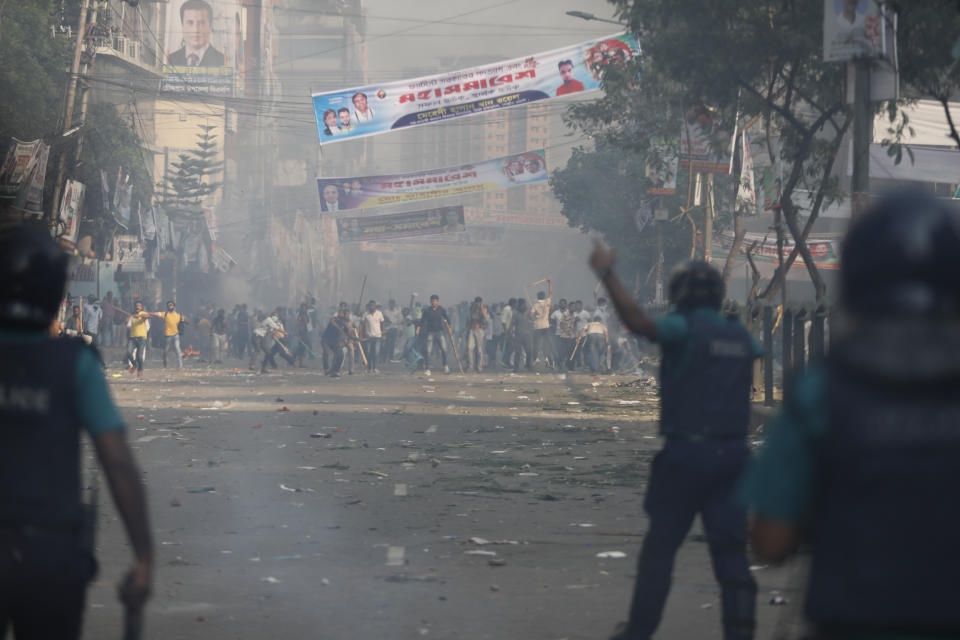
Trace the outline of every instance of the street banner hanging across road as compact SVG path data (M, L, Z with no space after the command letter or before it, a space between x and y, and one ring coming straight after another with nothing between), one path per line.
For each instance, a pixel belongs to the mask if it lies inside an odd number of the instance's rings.
M600 88L604 68L609 64L624 64L640 54L638 38L632 34L622 34L530 56L447 73L332 92L313 94L313 103L321 142L335 142L511 107Z
M412 173L360 177L356 178L317 178L321 210L325 212L334 212L374 206L401 203L501 189L547 181L547 176L544 150L534 150L466 165Z
M463 206L455 206L389 215L342 218L337 220L337 230L340 243L364 241L375 241L462 231L465 227Z

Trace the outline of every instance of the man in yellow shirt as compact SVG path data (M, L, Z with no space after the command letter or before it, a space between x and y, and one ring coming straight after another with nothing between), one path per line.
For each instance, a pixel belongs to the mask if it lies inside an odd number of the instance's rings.
M142 377L143 365L146 351L147 337L149 330L149 317L162 317L159 313L145 311L142 301L135 302L134 312L128 320L129 331L128 362L131 374L136 371L138 377Z
M162 314L164 321L163 367L166 368L167 364L167 352L172 346L178 358L178 369L182 369L182 352L179 337L179 323L189 324L186 317L176 311L176 306L173 300L167 301L167 311Z

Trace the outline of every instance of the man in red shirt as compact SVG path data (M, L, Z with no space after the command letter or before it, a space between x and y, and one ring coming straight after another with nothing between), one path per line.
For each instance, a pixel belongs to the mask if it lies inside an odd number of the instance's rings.
M564 60L558 63L559 70L563 83L556 91L556 96L560 96L572 93L579 92L584 90L584 85L579 81L574 78L574 66L571 60Z

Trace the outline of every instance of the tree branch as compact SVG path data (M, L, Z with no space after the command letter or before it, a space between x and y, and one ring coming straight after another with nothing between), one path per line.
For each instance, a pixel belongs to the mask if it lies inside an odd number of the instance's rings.
M825 195L826 181L831 173L844 136L852 121L852 117L848 115L838 134L831 154L824 168L821 181L811 209L811 213L805 224L804 228L799 237L802 242L797 242L797 236L794 236L795 245L786 260L776 270L773 277L759 298L770 299L777 294L785 279L786 274L800 253L800 245L805 243L820 212Z
M950 112L948 100L946 96L942 96L937 99L942 104L949 128L949 135L954 141L954 142L960 150L960 137L954 123Z

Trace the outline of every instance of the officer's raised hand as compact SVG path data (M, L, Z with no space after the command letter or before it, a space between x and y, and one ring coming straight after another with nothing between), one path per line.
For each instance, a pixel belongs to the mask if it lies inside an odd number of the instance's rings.
M612 269L616 258L616 250L605 248L600 242L595 240L593 250L589 259L590 266L606 287L621 320L632 332L652 340L656 340L657 328L654 322L632 298L613 273Z

